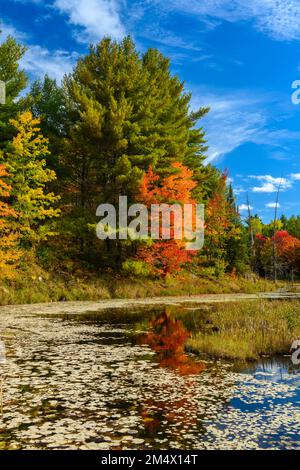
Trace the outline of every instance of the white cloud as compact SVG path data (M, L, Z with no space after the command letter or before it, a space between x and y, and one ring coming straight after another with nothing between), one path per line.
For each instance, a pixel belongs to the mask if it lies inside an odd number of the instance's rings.
M73 25L81 28L75 35L78 40L82 42L90 42L99 41L103 36L108 35L116 39L121 39L125 34L125 30L121 21L119 8L121 2L117 2L116 0L55 0L53 7L57 9L61 14L65 14L69 17L69 22Z
M174 0L171 2L166 2L162 0L153 0L163 9L173 10L196 16L202 21L209 21L210 27L220 21L237 22L243 22L247 21L251 22L256 29L277 40L300 40L300 5L299 0L207 0L203 1L195 0Z
M257 176L251 176L249 177L257 180L261 182L261 186L256 186L252 188L252 191L256 193L274 193L278 191L280 187L281 192L282 191L289 189L292 187L292 183L289 179L285 178L277 177L273 177L270 175L261 175Z
M238 206L239 211L242 212L250 210L248 209L252 210L255 208L251 206L247 207L249 206L245 204L242 204Z
M295 173L291 174L291 177L293 180L300 181L300 173Z
M285 161L290 160L294 157L293 156L286 152L281 150L276 150L271 153L269 157L272 160L281 161Z
M278 189L271 183L267 183L267 182L263 184L259 187L253 187L252 190L253 192L260 193L272 193L277 191Z
M131 16L125 19L127 23L146 17L153 6L159 8L156 12L156 23L168 13L173 11L191 15L199 19L207 31L219 25L221 21L233 22L249 22L257 30L276 40L285 41L300 40L300 0L174 0L170 1L160 0L153 0L149 1L136 0L126 3L126 0L54 0L53 6L62 13L68 15L71 24L84 28L84 34L79 36L80 40L97 41L104 35L110 35L119 40L124 34L124 27L122 23L120 11L122 9L123 13ZM42 0L14 0L23 2L42 3Z
M25 69L28 73L32 74L34 78L42 78L46 74L60 82L65 74L70 73L78 56L76 53L69 53L62 50L50 51L47 49L37 45L30 45L24 56L20 62L21 67Z
M281 207L279 203L273 202L269 203L267 203L266 206L268 208L277 208L275 207L279 208Z
M78 57L78 53L71 53L61 50L57 50L51 51L38 45L31 44L27 44L28 48L24 56L20 61L20 67L24 69L33 79L42 78L46 74L60 82L64 75L71 72L74 64ZM9 24L1 23L0 28L2 32L0 36L0 44L10 35L15 38L23 44L27 42L28 36L24 33L18 30Z
M16 39L20 41L24 41L27 37L25 33L18 31L13 25L5 23L1 21L0 22L0 29L1 33L0 38L0 43L1 43L6 40L7 36L12 36Z
M202 124L207 132L207 137L209 145L207 163L214 161L231 152L236 148L247 142L255 142L259 134L263 131L264 127L267 123L267 117L262 108L262 98L258 97L251 97L250 93L242 92L224 93L221 89L219 95L210 94L206 89L194 89L190 87L193 92L192 105L192 109L197 109L202 106L210 106L210 111L201 124Z

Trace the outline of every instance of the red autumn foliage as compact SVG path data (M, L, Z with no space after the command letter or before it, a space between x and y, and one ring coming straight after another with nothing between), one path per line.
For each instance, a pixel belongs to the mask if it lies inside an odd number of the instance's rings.
M261 260L265 267L270 266L273 264L274 248L275 250L278 269L283 272L287 272L292 269L296 272L300 272L300 240L297 238L289 234L288 231L280 230L282 231L277 231L273 237L269 238L261 234L256 234L256 249L257 255Z
M196 204L192 197L192 192L196 185L195 181L193 181L193 172L180 163L176 162L171 165L175 173L163 178L153 172L150 166L142 181L140 188L139 201L150 208L151 204L178 204L182 206L184 204ZM171 240L159 240L150 246L140 247L136 256L150 265L156 273L165 276L172 273L180 271L182 265L192 261L193 252L185 250L185 242L181 240L176 240L174 234L177 228L179 231L181 227L175 227L175 221L174 214L171 212L170 223L170 230ZM163 227L160 225L160 238L162 234Z
M161 367L167 367L176 371L181 375L191 375L198 374L204 370L205 368L204 364L193 360L185 353L184 348L185 342L190 336L190 332L186 330L186 329L180 320L174 319L168 311L166 311L150 322L150 332L141 336L139 340L139 344L148 344L156 353Z
M177 241L173 240L161 241L155 243L150 247L143 247L139 248L138 253L138 258L144 261L153 267L157 273L166 276L175 272L179 272L182 265L192 261L192 253L184 249L184 247L180 246Z
M10 221L17 216L16 212L11 207L7 201L10 195L11 187L2 179L8 176L8 174L4 165L0 165L0 278L6 278L14 276L14 269L20 257L21 253L17 247L18 235L13 232Z
M143 179L140 188L140 193L139 200L146 205L155 204L166 202L171 204L175 202L180 203L195 203L192 197L192 190L196 187L196 183L193 179L193 172L179 162L174 162L171 166L175 171L174 173L162 179L158 175L154 173L152 167L150 166Z
M299 271L300 259L300 240L296 238L291 235L286 231L278 231L275 235L275 243L277 255L281 260L289 266L295 268Z

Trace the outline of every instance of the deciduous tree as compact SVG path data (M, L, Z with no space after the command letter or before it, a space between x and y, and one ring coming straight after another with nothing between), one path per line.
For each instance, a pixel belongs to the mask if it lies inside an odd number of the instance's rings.
M142 181L140 189L139 201L143 203L150 209L152 204L160 204L164 203L169 205L178 204L182 207L186 204L191 204L193 207L196 204L192 197L192 193L197 183L193 180L193 172L179 162L174 162L171 166L172 172L169 176L161 177L153 172L152 167L149 168ZM184 240L184 234L182 230L184 223L184 212L182 209L182 217L180 221L180 227L175 227L178 222L172 212L170 215L170 240L159 240L139 248L137 257L151 265L156 273L166 276L175 272L179 272L183 265L192 261L193 253L187 250ZM179 232L181 230L182 234L182 239L175 239L175 231ZM160 222L160 238L162 238L162 231L164 228ZM153 224L153 214L150 218L150 224ZM189 221L191 228L194 221Z
M17 218L17 214L8 202L9 200L11 188L4 180L9 176L4 165L0 165L0 278L8 278L14 276L15 268L21 256L21 252L18 247L18 234L13 231L11 220Z
M47 169L45 158L48 153L48 141L40 133L39 120L33 118L31 112L25 112L18 116L17 120L12 120L11 124L15 129L16 135L8 146L3 154L3 159L7 167L9 174L8 180L11 186L11 196L12 206L18 215L14 224L21 234L23 242L35 243L47 238L50 229L44 226L45 222L50 219L59 215L59 210L55 206L59 199L54 193L47 191L47 184L55 180L56 176L53 170Z

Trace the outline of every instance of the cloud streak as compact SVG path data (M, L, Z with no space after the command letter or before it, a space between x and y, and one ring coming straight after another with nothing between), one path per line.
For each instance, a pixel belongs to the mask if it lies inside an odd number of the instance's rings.
M191 106L194 111L202 106L210 106L210 111L201 123L206 131L209 148L207 155L207 163L220 161L225 156L244 144L249 143L257 145L269 146L277 155L284 153L285 159L289 159L291 153L290 146L300 141L300 132L285 128L277 129L271 124L278 125L274 118L275 112L282 113L282 99L281 95L256 93L252 90L237 90L231 91L220 89L212 93L207 88L190 85L187 90L192 91L192 101Z
M70 53L62 50L52 51L37 45L31 45L20 62L21 67L23 68L35 78L43 78L45 74L46 74L60 82L65 75L71 72L77 58L78 58L78 54L74 53Z
M171 10L197 16L201 22L206 22L211 27L216 26L220 21L235 22L250 22L255 29L263 33L276 40L283 41L300 40L300 5L298 0L205 0L207 1L191 0L188 2L185 0L174 0L171 2L165 2L161 0L153 0L163 10Z
M27 44L28 48L24 56L20 61L20 67L24 69L33 79L42 78L46 74L60 82L65 74L70 73L78 57L76 52L71 53L63 50L55 50L51 51L39 45L31 44ZM2 32L0 39L0 43L4 42L9 35L13 36L14 38L23 43L27 43L28 37L25 33L18 30L9 24L1 23L0 28Z
M210 106L210 111L201 124L203 125L207 132L207 137L209 144L208 158L206 162L210 163L218 160L235 149L248 142L256 142L259 134L263 132L268 121L268 117L263 108L263 100L259 97L251 97L251 93L245 91L225 92L220 90L219 94L211 94L206 89L202 89L190 87L193 93L192 104L192 108L197 109L202 106Z

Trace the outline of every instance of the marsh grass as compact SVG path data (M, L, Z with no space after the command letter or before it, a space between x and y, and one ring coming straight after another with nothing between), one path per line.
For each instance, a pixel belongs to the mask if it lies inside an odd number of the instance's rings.
M196 353L206 354L218 358L223 358L235 360L255 360L264 355L288 354L293 340L300 339L300 301L263 301L220 304L211 308L198 332L193 335L186 345L187 349Z

